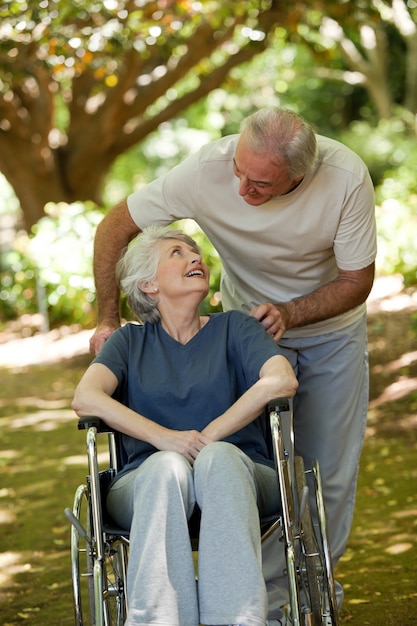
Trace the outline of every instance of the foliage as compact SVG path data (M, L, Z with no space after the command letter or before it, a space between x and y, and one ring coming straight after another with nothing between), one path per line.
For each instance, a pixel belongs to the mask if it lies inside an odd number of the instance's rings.
M95 290L92 272L92 255L94 234L97 223L102 219L102 212L92 208L86 211L83 205L76 203L69 206L63 204L50 207L50 215L40 220L33 235L29 237L23 232L15 242L13 249L4 255L3 267L0 271L1 288L0 293L0 318L3 324L22 316L41 314L38 324L45 330L63 325L78 324L86 329L95 325ZM195 239L202 250L203 255L211 270L211 285L209 293L201 306L201 314L220 310L221 306L219 297L220 263L217 254L205 236L191 220L178 224ZM121 302L121 314L126 319L133 319L124 297Z
M233 87L241 94L238 105L231 112L232 116L245 115L244 111L262 106L265 100L279 105L282 99L330 134L347 128L352 121L362 118L374 123L383 118L395 117L398 106L413 114L417 111L417 7L415 3L394 0L382 3L376 0L366 3L360 1L331 3L318 0L305 0L287 8L284 20L275 29L268 48L248 64L238 65L227 77L223 86L230 94L234 93ZM411 115L408 119L411 130L414 125Z
M231 69L265 49L270 31L282 14L282 3L275 0L203 0L199 1L145 0L138 2L127 0L79 0L69 3L65 0L20 1L10 0L0 5L0 169L13 187L20 201L28 229L40 219L48 202L102 201L102 189L105 177L117 157L142 140L162 123L174 117L222 83Z
M341 134L341 140L361 155L369 167L376 189L378 240L377 270L380 275L399 273L403 275L405 286L417 284L417 249L415 245L417 238L417 186L415 174L417 167L416 137L407 133L407 120L398 117L391 120L382 120L375 129L365 122L356 122L349 132Z
M238 131L240 124L245 117L260 108L267 106L280 106L292 109L307 119L322 134L334 136L347 128L355 116L352 110L352 100L357 93L351 85L329 80L318 75L315 71L313 56L307 45L289 43L286 31L281 28L276 28L271 46L252 60L233 69L222 87L212 91L203 101L191 106L186 116L200 127L217 130L224 136Z
M29 239L24 231L16 240L13 249L4 255L3 266L1 273L0 310L3 321L27 314L39 312L43 315L46 327L70 323L81 323L88 327L94 324L94 287L91 264L92 241L95 227L102 218L102 213L79 203L71 205L50 205L48 217L44 217L37 225L33 235Z
M36 296L37 292L37 284L35 270L28 256L20 252L16 249L6 255L4 263L7 268L2 270L1 275L0 308L2 321L7 321L25 314L33 314L38 312L38 304Z
M211 114L206 107L201 122L195 117L193 111L185 118L178 118L161 125L157 132L152 133L141 143L118 157L115 161L106 180L103 193L104 202L106 206L112 206L124 199L136 188L140 187L166 172L193 152L197 151L201 146L218 137L219 135L209 122ZM192 120L193 127L190 127L188 120Z
M261 105L265 95L278 101L291 83L298 83L292 99L295 108L308 110L313 103L315 122L327 121L338 130L355 119L391 118L396 103L415 115L417 111L417 33L415 1L381 0L329 3L322 0L305 0L295 3L285 0L180 0L144 0L136 3L129 0L79 0L69 3L64 0L7 0L0 4L0 168L19 197L28 229L40 219L48 202L93 201L101 205L104 181L117 157L132 148L165 122L179 116L216 89L225 87L231 95L240 82L240 67L269 47L269 66L263 65L259 81L263 86L230 109L225 131L235 124L241 112Z
M78 203L48 203L47 215L39 221L29 236L22 230L9 250L2 255L0 270L0 320L4 323L26 314L41 312L44 327L54 327L63 324L79 323L84 327L93 327L95 322L95 289L92 274L92 254L95 229L104 214L93 205ZM153 176L162 173L215 136L215 131L210 133L188 128L184 120L163 125L161 132L148 138L140 148L135 147L117 160L105 188L105 194L108 203L116 203L133 190L134 186L147 183ZM179 225L197 240L211 269L211 290L201 309L203 313L220 309L218 294L220 275L220 266L217 254L207 239L191 220ZM121 307L122 316L128 319L133 316L122 298ZM11 212L13 200L12 195L5 210ZM6 197L8 192L7 185L1 193Z
M363 117L372 111L374 119L389 118L394 114L395 107L399 105L413 114L417 113L417 6L414 1L400 0L377 0L349 2L328 2L321 0L306 0L303 7L299 6L299 18L290 31L291 40L295 42L303 41L309 47L314 59L313 75L366 90L368 101L354 112L354 117Z

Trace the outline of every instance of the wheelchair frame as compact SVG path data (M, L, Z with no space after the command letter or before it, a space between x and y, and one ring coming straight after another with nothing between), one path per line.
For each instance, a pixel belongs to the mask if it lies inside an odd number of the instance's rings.
M338 612L319 465L316 460L311 469L305 470L303 459L293 454L293 438L292 415L288 398L278 398L268 404L269 423L277 478L281 495L282 513L270 523L262 536L262 541L276 531L285 548L289 598L287 612L288 624L294 626L339 626ZM87 430L88 477L85 484L80 485L75 492L73 508L64 509L71 526L71 558L75 621L75 626L123 626L127 613L126 581L130 532L116 527L109 518L102 503L109 482L118 472L119 453L117 433L109 429L99 418L80 418L78 428ZM97 440L99 434L107 434L109 449L109 469L99 471ZM290 442L284 443L283 413L289 414Z

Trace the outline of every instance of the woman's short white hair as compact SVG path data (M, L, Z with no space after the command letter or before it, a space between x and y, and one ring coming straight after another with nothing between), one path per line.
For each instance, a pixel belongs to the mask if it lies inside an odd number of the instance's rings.
M123 252L116 266L116 277L121 290L126 295L129 306L141 322L149 321L153 323L160 320L160 314L157 307L159 299L144 292L140 287L146 282L152 282L156 276L160 255L157 245L160 241L168 239L176 239L192 247L196 252L200 253L200 249L194 240L179 229L175 229L170 226L151 225L143 230Z
M289 176L293 179L303 177L313 169L317 158L317 145L316 136L312 126L296 113L289 110L272 107L261 109L243 120L240 129L242 139L252 152L268 156L272 162L284 160L287 165Z

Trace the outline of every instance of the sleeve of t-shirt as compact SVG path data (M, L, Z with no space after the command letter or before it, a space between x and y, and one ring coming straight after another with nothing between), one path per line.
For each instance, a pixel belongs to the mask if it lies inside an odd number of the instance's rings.
M362 180L356 186L352 186L352 192L345 200L339 227L334 242L334 251L338 268L343 270L352 271L366 267L375 261L377 244L374 191L372 182L368 171L364 170Z
M283 353L271 336L267 334L263 326L258 320L239 311L230 311L231 321L231 330L230 335L233 339L231 350L233 354L234 361L237 372L243 379L246 388L252 386L259 378L259 374L262 367L267 360L273 356Z
M127 201L128 208L132 218L137 225L142 230L152 224L167 225L177 220L195 217L195 209L198 205L198 201L199 153L194 153L164 175L128 196Z
M116 330L105 343L103 347L97 356L93 361L93 363L99 363L105 365L116 377L120 385L126 378L128 363L128 354L129 344L128 327L126 326Z

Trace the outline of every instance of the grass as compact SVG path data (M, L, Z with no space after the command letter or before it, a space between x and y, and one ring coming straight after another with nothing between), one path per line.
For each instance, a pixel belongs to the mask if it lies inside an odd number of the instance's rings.
M74 387L90 361L90 356L81 356L52 364L0 369L2 384L0 390L0 579L0 623L4 626L62 626L74 624L69 553L69 525L63 513L65 506L71 506L75 489L86 477L85 435L76 430L76 419L69 407ZM354 524L347 552L338 567L337 576L344 584L345 594L341 623L362 626L410 626L415 623L417 612L416 526L417 522L417 356L416 335L412 328L412 311L370 316L371 398L368 431L361 463L357 503Z
M0 468L1 472L0 509L1 536L0 541L0 586L1 620L2 625L34 624L55 626L74 623L73 619L71 591L71 575L69 565L69 525L63 513L65 506L71 506L76 485L85 480L85 457L83 436L77 431L74 415L69 406L75 384L89 361L85 358L48 366L34 366L21 369L3 371L0 406L1 431L0 438Z

